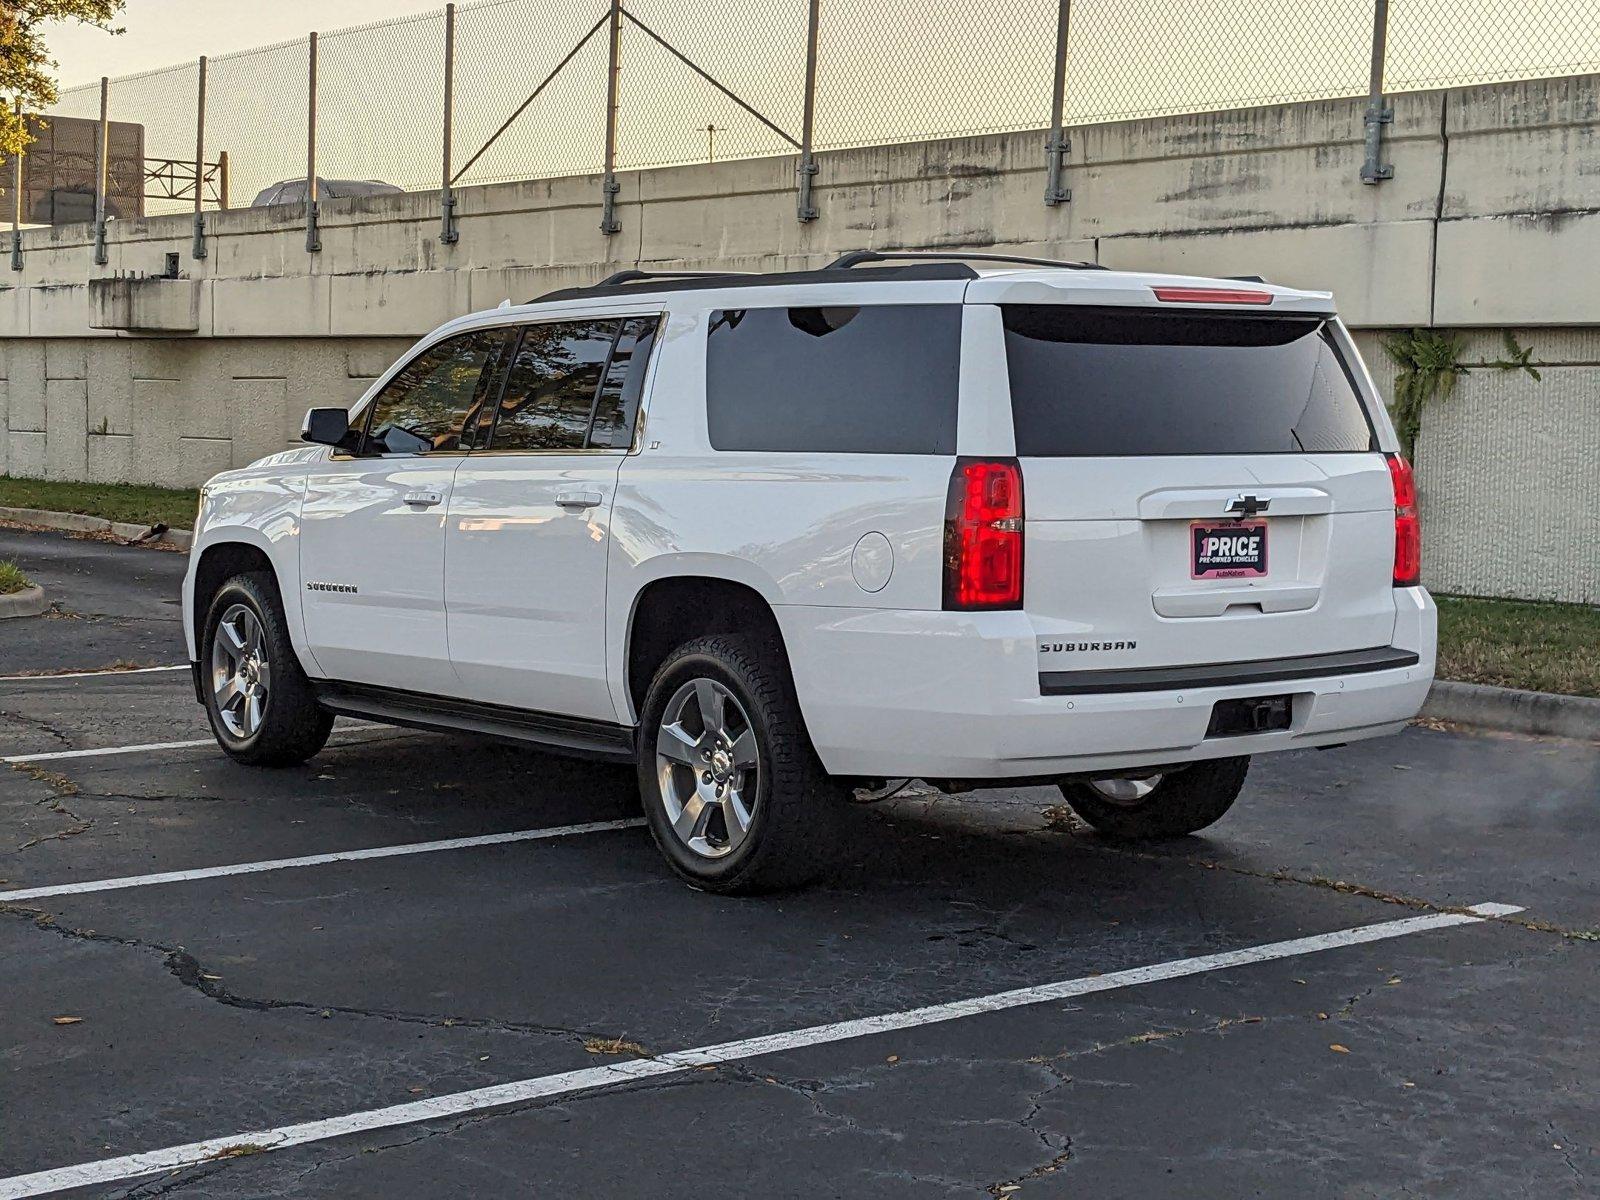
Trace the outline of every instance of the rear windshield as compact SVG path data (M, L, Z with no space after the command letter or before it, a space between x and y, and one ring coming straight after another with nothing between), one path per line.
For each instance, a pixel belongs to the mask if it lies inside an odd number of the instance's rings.
M1324 318L1295 316L1264 317L1139 308L1095 308L1059 305L1007 305L1003 313L1017 452L1019 456L1112 456L1360 452L1375 450L1373 431Z
M957 304L732 309L713 312L708 334L706 392L710 442L716 450L936 454L955 453L961 309Z

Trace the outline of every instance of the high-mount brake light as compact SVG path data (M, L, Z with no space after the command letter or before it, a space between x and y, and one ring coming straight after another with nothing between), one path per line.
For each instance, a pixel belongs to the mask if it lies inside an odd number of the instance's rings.
M958 458L950 481L946 512L943 605L946 610L1016 609L1022 606L1024 527L1022 479L1019 464L1013 459Z
M1421 533L1414 474L1411 466L1403 454L1385 454L1393 486L1395 509L1395 544L1393 566L1393 587L1411 587L1420 584Z
M1273 293L1249 290L1197 287L1157 286L1152 289L1158 301L1175 303L1269 305L1273 300Z

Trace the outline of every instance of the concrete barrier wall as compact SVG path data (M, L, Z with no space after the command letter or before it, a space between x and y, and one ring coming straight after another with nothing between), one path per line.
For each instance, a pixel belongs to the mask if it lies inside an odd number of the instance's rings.
M142 339L105 338L7 339L0 346L0 423L8 433L0 445L0 473L41 478L186 486L281 449L296 439L305 409L313 404L350 404L411 342L406 338Z
M1538 357L1557 362L1542 384L1492 371L1470 374L1451 403L1427 416L1419 458L1428 511L1430 580L1451 590L1595 600L1600 566L1600 515L1579 458L1593 464L1600 355L1600 75L1397 96L1384 147L1395 178L1376 187L1361 184L1363 102L1344 100L1087 127L1072 131L1069 205L1045 207L1043 133L1010 134L832 152L821 156L815 223L796 221L793 156L622 174L618 235L599 233L600 179L590 176L484 186L459 193L459 243L440 243L437 196L425 193L325 203L319 253L307 254L299 209L257 209L208 214L207 257L192 258L190 218L173 216L113 223L106 267L91 264L91 231L83 226L25 232L25 269L0 279L0 468L15 474L186 484L284 445L307 405L351 398L411 339L450 317L641 264L771 270L815 265L861 247L996 249L1086 259L1112 266L1244 275L1335 291L1349 323L1362 330L1439 325L1482 331L1492 358L1502 327L1527 330ZM1538 538L1497 537L1532 490L1563 520ZM96 278L163 271L168 251L180 254L181 280L145 285L132 297ZM169 333L132 333L102 327L130 314Z

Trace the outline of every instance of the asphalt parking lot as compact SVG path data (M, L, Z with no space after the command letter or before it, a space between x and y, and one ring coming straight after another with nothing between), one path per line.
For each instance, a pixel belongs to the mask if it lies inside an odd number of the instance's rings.
M1238 806L1205 835L1142 851L1113 846L1071 822L1044 788L901 798L853 813L850 857L822 886L788 897L729 901L688 890L670 876L637 824L631 773L471 740L350 724L306 767L266 772L236 766L210 746L184 671L0 679L0 1130L0 1199L33 1195L258 1197L631 1196L1569 1197L1600 1191L1599 745L1483 736L1419 727L1386 742L1258 760ZM59 589L64 616L0 623L0 676L128 661L182 662L173 597L182 556L7 532L0 553Z
M186 566L185 554L161 549L132 549L89 537L25 531L0 525L0 560L14 560L34 582L43 586L53 606L47 618L13 620L0 629L0 675L17 672L101 668L114 664L142 666L183 660L179 593Z

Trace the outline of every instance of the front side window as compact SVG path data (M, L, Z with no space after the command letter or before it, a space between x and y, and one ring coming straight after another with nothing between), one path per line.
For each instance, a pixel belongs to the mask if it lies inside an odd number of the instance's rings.
M420 454L464 449L461 432L472 424L495 373L492 369L509 332L502 327L470 332L438 343L413 358L384 387L373 401L362 452L369 454Z
M924 454L953 455L956 439L961 306L949 304L740 309L713 312L707 340L707 407L710 442L716 450Z
M557 322L525 326L508 373L492 438L492 448L498 451L572 451L593 448L629 448L647 360L659 318L638 318Z

